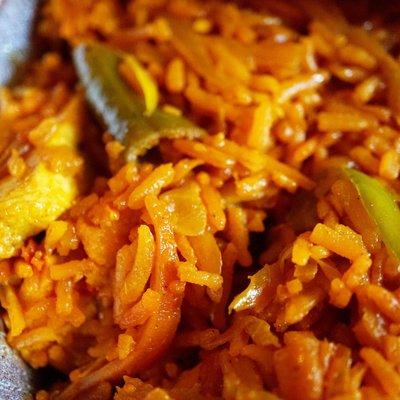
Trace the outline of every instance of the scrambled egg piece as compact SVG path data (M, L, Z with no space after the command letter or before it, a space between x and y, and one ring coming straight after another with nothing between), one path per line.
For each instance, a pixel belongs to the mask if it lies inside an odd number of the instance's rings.
M77 151L80 131L80 103L78 99L73 99L60 116L48 118L42 121L40 125L30 133L29 138L33 148L25 160L23 173L19 176L10 175L0 181L0 259L14 256L19 248L23 245L25 239L42 231L72 205L74 199L78 193L78 175L82 168L83 162Z

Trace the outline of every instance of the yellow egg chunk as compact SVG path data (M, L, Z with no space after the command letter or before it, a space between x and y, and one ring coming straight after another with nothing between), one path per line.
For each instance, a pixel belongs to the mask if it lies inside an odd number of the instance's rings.
M15 255L18 249L22 246L25 239L42 231L72 205L74 199L78 193L78 182L77 175L82 165L82 160L79 156L76 148L79 135L79 101L73 99L60 116L45 119L31 132L29 139L34 147L26 159L23 175L8 175L0 181L0 258L7 258ZM58 165L69 165L60 169Z

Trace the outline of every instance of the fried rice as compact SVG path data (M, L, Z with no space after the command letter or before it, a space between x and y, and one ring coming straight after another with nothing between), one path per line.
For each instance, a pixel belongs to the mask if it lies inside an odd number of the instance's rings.
M28 74L18 88L0 88L0 127L28 140L46 134L49 120L66 114L79 119L79 132L86 161L73 164L80 173L86 168L84 189L69 210L50 223L43 234L29 238L13 257L0 260L0 297L9 342L34 369L50 365L67 376L35 394L35 399L163 400L208 399L367 400L400 398L400 262L382 241L349 181L329 171L342 166L357 168L399 194L400 150L400 66L399 61L400 5L390 1L382 7L367 1L334 3L305 0L298 2L254 0L243 2L180 0L47 0L37 26L48 50L31 62ZM173 114L185 115L208 133L201 139L162 139L153 156L126 164L120 159L124 147L93 119L65 47L84 42L101 42L136 56L157 83L162 109ZM25 162L17 155L11 157L3 174L18 175ZM121 72L134 89L129 71Z

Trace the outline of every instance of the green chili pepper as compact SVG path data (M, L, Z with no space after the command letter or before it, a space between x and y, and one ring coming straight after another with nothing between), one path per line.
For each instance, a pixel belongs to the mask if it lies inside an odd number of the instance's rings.
M195 138L203 135L203 130L192 123L186 118L168 113L156 108L150 115L146 110L146 105L143 97L133 91L124 81L120 75L118 69L119 64L127 54L115 51L102 44L79 44L73 51L74 62L79 77L85 89L87 99L110 133L126 147L125 157L127 161L134 161L139 156L144 154L151 148L158 144L161 138L178 138L182 137Z
M390 252L400 260L400 212L395 195L386 188L377 180L368 176L361 172L353 169L345 169L345 173L355 187L366 210L372 220L376 225L380 234L381 239L387 247Z

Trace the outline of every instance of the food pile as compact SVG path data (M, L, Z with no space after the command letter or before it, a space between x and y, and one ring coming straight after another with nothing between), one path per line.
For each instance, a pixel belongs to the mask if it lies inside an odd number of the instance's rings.
M48 0L41 5L36 28L40 44L19 82L0 86L0 298L9 344L34 368L51 366L65 375L33 394L35 399L150 400L222 399L235 400L368 400L400 398L400 213L398 206L400 162L400 3L391 2L380 8L374 1L322 2L316 0L235 2L184 0Z

